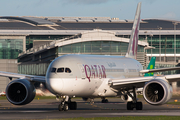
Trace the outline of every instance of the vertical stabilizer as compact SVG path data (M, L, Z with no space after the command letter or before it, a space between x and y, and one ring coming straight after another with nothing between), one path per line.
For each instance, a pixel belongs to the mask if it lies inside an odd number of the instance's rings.
M152 57L147 68L148 69L154 69L155 67L155 65L156 57ZM150 76L154 76L154 75L153 71L152 73L145 73L144 77Z
M141 7L141 2L139 3L138 4L135 16L133 25L131 33L131 37L130 38L128 50L126 54L126 58L127 57L131 58L136 59L137 55L138 41L138 36L140 23L140 19Z

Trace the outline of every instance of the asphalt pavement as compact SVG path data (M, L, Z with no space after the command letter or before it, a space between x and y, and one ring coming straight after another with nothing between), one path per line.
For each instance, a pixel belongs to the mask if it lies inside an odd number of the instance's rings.
M56 119L64 118L85 117L111 117L132 116L157 116L161 115L174 116L180 116L180 105L173 105L167 104L159 106L154 106L150 105L143 100L143 98L138 99L143 102L143 110L131 110L133 111L126 110L126 102L123 101L119 98L108 98L109 102L110 103L101 103L101 99L96 99L94 100L94 104L91 104L87 101L83 101L82 99L78 98L72 100L77 102L77 110L62 111L58 111L58 105L60 102L55 99L45 99L33 100L30 104L18 106L17 105L13 105L6 100L0 100L0 118L1 120L24 119L22 120L29 119ZM171 101L177 100L180 101L180 97L175 97L177 98L172 98Z

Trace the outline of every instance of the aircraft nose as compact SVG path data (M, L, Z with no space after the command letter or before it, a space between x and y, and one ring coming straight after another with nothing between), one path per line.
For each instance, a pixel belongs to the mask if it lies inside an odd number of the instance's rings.
M49 80L49 84L50 90L55 94L61 94L61 92L63 88L63 80L59 78L50 78ZM54 92L55 92L56 93L54 93Z

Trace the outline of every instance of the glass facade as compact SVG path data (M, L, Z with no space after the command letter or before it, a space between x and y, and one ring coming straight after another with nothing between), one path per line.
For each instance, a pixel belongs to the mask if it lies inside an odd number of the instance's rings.
M171 35L139 35L139 40L143 41L147 41L150 47L151 46L156 48L154 49L149 49L147 50L147 54L159 54L161 52L161 54L174 54L175 43L176 45L176 54L180 54L180 35L175 35L177 36ZM117 35L117 37L121 37L130 38L130 36L126 35ZM174 41L175 39L176 43ZM161 47L161 50L160 49Z
M24 74L35 75L42 75L42 76L46 74L46 71L49 65L49 63L37 63L39 64L34 63L32 64L22 64L18 65L18 73Z
M23 39L0 39L0 59L17 59L19 52L20 54L23 50Z
M66 53L65 54L69 53L73 54L71 53L77 53L94 54L105 54L109 55L124 54L127 52L128 44L128 43L112 41L93 41L89 42L83 42L67 45L63 46L58 48L58 52L60 56L62 54ZM144 52L144 47L142 46L138 46L138 52Z
M178 53L179 55L180 51L180 36L178 35L177 34L176 38L173 36L175 35L156 35L152 37L148 36L147 39L147 43L148 41L149 45L155 47L155 49L149 50L147 51L148 55L149 53L150 55L152 50L152 54L159 54L159 48L161 48L161 54L174 54L175 43L174 42L174 38L176 39L176 53Z
M57 40L69 37L70 36L72 35L34 35L32 36L27 36L26 39L26 50L27 50L33 47L33 41L36 40Z

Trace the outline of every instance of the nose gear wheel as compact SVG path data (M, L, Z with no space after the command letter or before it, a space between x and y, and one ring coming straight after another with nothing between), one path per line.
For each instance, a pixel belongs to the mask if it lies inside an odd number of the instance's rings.
M76 110L77 108L77 103L76 102L72 102L70 97L67 96L64 98L63 99L59 105L58 106L58 110L61 111L68 111L69 109L72 110Z

